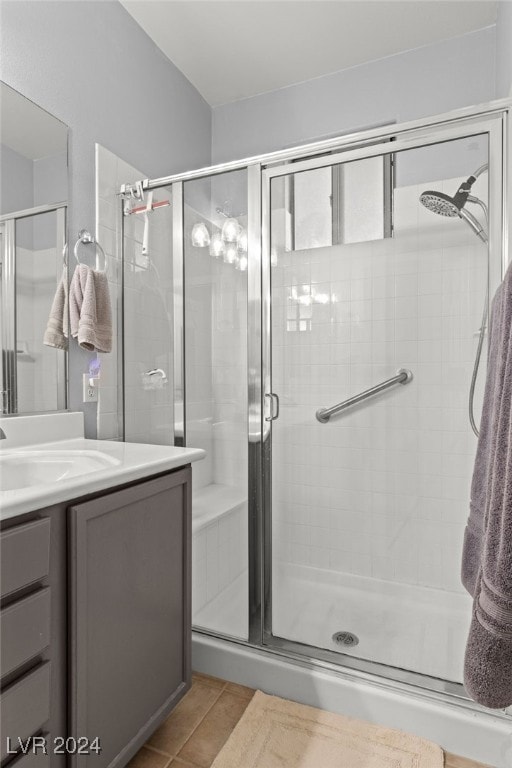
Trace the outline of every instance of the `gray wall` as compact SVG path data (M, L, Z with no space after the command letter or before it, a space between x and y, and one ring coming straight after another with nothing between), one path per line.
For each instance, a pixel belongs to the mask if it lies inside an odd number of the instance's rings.
M0 182L0 214L10 213L29 208L33 206L34 182L34 162L13 150L5 144L0 144L1 165Z
M67 153L60 153L55 155L37 159L33 161L34 172L34 206L63 201L68 198L68 176ZM34 217L34 241L39 249L55 247L56 238L55 229L55 215L50 215Z
M496 26L496 95L498 98L512 96L512 2L509 0L505 1L501 0L498 4L498 10Z
M448 41L402 53L299 84L214 108L213 115L212 162L221 162L282 148L387 122L402 121L440 113L456 108L488 101L495 96L495 27L490 27Z
M67 198L68 183L67 162L67 157L66 152L54 155L33 160L34 186L34 206L46 204L52 202L61 202Z
M0 36L1 63L0 76L6 83L53 114L70 127L70 209L69 234L71 241L81 227L95 230L94 142L100 143L133 165L144 169L153 177L209 164L211 155L211 111L209 106L181 73L160 51L116 0L76 0L69 2L54 0L1 0L2 14ZM87 367L89 356L72 344L70 351L70 374L71 408L85 410L87 435L94 437L96 428L96 406L81 404L81 374Z

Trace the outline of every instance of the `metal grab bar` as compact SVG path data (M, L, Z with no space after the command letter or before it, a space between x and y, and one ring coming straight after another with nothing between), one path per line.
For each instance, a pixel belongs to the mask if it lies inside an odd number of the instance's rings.
M377 394L397 384L407 384L412 380L413 376L412 372L407 369L399 369L394 377L387 380L368 389L357 395L353 396L342 402L329 408L322 408L316 411L316 417L319 422L326 423L329 421L330 417Z

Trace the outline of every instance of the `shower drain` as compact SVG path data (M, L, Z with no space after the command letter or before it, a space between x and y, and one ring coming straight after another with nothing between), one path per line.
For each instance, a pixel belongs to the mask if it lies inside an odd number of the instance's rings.
M350 632L346 631L340 631L332 634L332 641L338 645L341 645L347 647L356 646L359 642L359 638L354 634Z

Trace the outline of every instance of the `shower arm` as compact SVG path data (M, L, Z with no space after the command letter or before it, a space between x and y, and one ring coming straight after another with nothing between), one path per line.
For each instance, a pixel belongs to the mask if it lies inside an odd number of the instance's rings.
M488 163L486 163L482 165L471 175L473 176L475 180L483 173L488 170Z
M488 243L488 234L475 217L470 212L465 211L463 206L459 212L459 216L464 219L468 223L478 236L484 243ZM485 217L487 229L489 225L488 209L485 203L479 198L468 193L466 201L481 207ZM474 183L484 172L488 171L488 162L480 166L469 178L467 183L470 183L469 190Z
M488 242L488 237L486 232L476 219L469 212L467 217L463 215L464 209L461 209L460 214L461 218L465 218L466 220L475 231L478 236L486 243ZM488 227L489 223L488 209L485 203L479 198L469 193L466 201L480 206L484 213L487 227ZM471 186L483 173L488 171L488 163L483 163L472 175L472 179ZM482 235L482 231L485 238Z

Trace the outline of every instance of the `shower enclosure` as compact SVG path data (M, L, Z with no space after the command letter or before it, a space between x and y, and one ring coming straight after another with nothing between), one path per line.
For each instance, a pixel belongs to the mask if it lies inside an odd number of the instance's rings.
M472 602L460 584L459 571L476 441L468 416L469 391L480 334L485 342L474 394L475 421L478 427L485 374L486 339L481 320L488 290L492 297L507 264L504 161L508 107L498 103L479 110L461 110L448 116L377 129L259 157L142 183L144 196L151 190L171 200L167 242L155 233L174 286L165 299L175 327L160 343L173 361L168 377L175 397L168 441L206 449L206 458L194 471L193 534L193 619L196 631L339 671L360 672L382 685L432 693L471 707L462 685L462 664ZM472 171L487 165L470 190L490 210L488 223L478 207L472 211L489 241L485 244L463 215L439 216L419 203L425 189L452 197ZM160 227L156 210L151 214L150 235ZM130 391L130 371L125 369L125 391Z
M0 366L0 414L35 413L65 409L67 405L67 351L44 345L43 339L56 289L67 266L66 231L66 202L29 208L0 215L0 340L2 355Z

